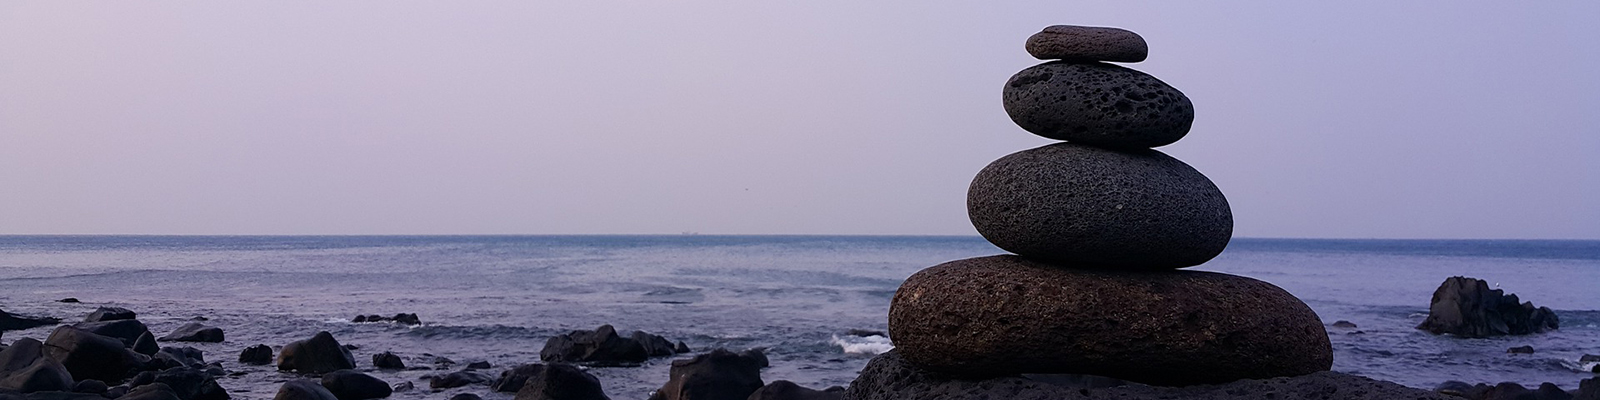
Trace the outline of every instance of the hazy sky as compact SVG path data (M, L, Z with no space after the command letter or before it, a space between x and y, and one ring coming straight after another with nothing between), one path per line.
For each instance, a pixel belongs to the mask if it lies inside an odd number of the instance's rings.
M136 2L0 2L0 233L281 234L710 233L791 234L976 234L965 214L966 185L985 164L1008 153L1050 143L1013 125L1000 105L1001 86L1013 73L1039 62L1023 52L1023 41L1043 26L1057 24L1120 26L1143 34L1150 46L1150 60L1132 65L1187 93L1197 108L1193 131L1180 142L1160 149L1209 175L1233 204L1237 236L1393 238L1600 238L1600 18L1600 2L1378 1L1352 2L955 2L850 0L787 2L402 1Z

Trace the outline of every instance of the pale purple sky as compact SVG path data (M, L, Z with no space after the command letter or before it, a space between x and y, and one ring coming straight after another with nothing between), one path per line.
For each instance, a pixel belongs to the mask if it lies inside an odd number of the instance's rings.
M1000 106L1000 87L1013 73L1039 62L1023 52L1023 40L1046 25L1060 24L1119 26L1141 33L1150 45L1150 60L1132 65L1187 93L1197 107L1193 131L1180 142L1160 149L1209 175L1233 204L1237 236L1388 238L1600 238L1600 18L1600 2L1380 1L1344 2L950 2L853 0L788 2L411 2L407 1L137 2L0 2L0 233L271 234L721 233L754 234L975 234L965 214L965 190L978 169L1004 154L1050 143L1013 125Z

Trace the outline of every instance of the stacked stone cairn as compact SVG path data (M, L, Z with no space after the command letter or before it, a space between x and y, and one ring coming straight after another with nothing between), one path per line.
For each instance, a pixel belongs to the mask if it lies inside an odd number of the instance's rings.
M1046 62L1018 72L1004 85L1004 107L1014 122L1027 131L1062 142L1013 153L991 163L972 181L968 195L968 214L982 237L1013 254L951 261L913 274L897 291L891 306L888 325L900 358L920 370L960 379L978 379L1029 373L1062 373L1095 375L1160 386L1178 386L1308 374L1331 369L1331 345L1319 317L1300 300L1274 285L1240 276L1180 269L1209 261L1223 250L1232 235L1232 213L1222 193L1207 177L1182 162L1151 148L1173 143L1187 135L1195 113L1186 95L1151 75L1106 62L1140 62L1147 57L1147 43L1136 33L1117 28L1052 26L1027 39L1027 52Z

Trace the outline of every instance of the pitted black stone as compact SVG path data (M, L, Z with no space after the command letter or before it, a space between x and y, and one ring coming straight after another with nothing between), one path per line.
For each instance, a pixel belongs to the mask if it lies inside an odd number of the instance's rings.
M1194 118L1193 105L1183 93L1152 76L1135 70L1105 63L1057 61L1033 66L1016 74L1006 83L1003 93L1003 105L1012 120L1025 130L1047 138L1114 148L1151 148L1170 144L1184 137L1189 131Z

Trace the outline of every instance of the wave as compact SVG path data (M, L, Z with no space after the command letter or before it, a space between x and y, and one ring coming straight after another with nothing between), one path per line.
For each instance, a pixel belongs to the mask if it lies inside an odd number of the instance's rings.
M860 336L855 336L849 335L842 337L837 335L833 335L830 343L839 346L846 354L867 354L878 355L892 350L894 346L889 338L880 335Z

